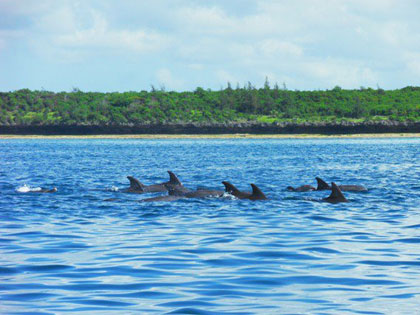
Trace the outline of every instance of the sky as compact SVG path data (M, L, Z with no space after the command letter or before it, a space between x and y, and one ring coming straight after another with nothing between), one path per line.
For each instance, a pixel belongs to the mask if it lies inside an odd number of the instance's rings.
M83 91L110 92L150 90L152 86L170 91L191 91L198 87L215 90L223 89L229 81L233 87L243 86L250 82L257 87L263 86L266 77L272 86L276 83L293 90L325 90L339 86L346 89L365 87L392 89L420 85L420 1L412 0L176 0L0 0L0 91L7 92L27 88L32 90L69 91L77 88Z

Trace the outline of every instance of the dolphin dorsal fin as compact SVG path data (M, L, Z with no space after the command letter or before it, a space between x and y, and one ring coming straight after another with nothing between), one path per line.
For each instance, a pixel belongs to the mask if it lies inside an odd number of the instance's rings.
M231 194L234 193L236 193L240 191L232 184L226 181L223 181L222 183L225 187L225 191Z
M175 174L173 172L169 171L167 171L169 175L170 178L169 183L172 185L182 185L182 184Z
M128 180L129 178L130 184L130 188L133 189L143 191L143 189L144 185L137 179L131 176L127 176Z
M327 190L332 188L325 182L325 181L318 177L316 177L317 183L317 189L315 190Z
M329 197L327 198L331 199L343 201L347 201L347 200L338 186L333 182L332 183L332 191Z
M253 197L257 197L259 199L267 199L264 193L254 184L250 184L252 188L252 195Z

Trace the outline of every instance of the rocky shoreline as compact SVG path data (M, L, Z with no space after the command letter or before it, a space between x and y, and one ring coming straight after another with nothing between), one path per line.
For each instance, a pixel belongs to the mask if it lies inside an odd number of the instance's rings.
M358 123L345 121L337 122L293 123L289 122L268 124L270 123L247 122L241 123L182 123L148 124L104 125L0 125L0 134L19 135L90 135L125 134L233 134L239 133L250 134L323 134L327 135L373 133L420 133L420 121L414 122L389 121L367 121Z

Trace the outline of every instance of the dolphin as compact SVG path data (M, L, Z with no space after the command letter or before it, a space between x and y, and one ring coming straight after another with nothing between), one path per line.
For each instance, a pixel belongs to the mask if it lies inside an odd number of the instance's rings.
M360 192L364 192L368 191L367 188L361 185L340 185L337 187L339 187L341 191L347 191ZM318 177L316 177L317 183L317 191L322 190L330 190L332 189L330 185L328 185L325 181Z
M331 190L331 186L325 182L325 181L318 177L316 177L317 182L317 186L316 190L318 191L323 190Z
M219 190L203 188L197 188L197 189L194 193L197 195L206 195L210 197L220 197L224 195L225 191L223 190Z
M163 196L159 196L150 198L143 199L139 201L141 202L151 202L168 201L174 201L185 198L183 197L185 196L175 195L167 195Z
M190 198L202 198L215 197L219 197L223 196L224 192L225 191L203 189L199 189L199 190L189 192L184 195L185 197Z
M177 185L165 184L165 186L167 190L169 195L176 196L183 196L191 191L190 189L181 184L182 185Z
M143 184L137 179L131 176L127 176L130 182L130 187L121 191L125 192L136 193L142 194L140 193L159 192L163 192L168 190L166 186L166 185L173 186L178 186L178 185L182 186L182 184L174 173L170 171L167 171L169 175L170 179L168 182L157 184L147 186Z
M225 191L229 193L239 199L259 200L263 200L267 199L267 198L261 190L254 184L250 184L252 188L252 193L239 191L235 186L230 183L226 181L221 182L225 187Z
M217 197L221 197L224 193L224 191L205 189L199 189L194 191L187 188L185 186L181 185L174 186L166 185L168 192L170 196L181 196L185 198L198 198Z
M169 175L170 179L168 182L162 183L162 184L166 189L169 186L183 186L183 185L176 175L171 171L167 171Z
M195 198L220 197L223 193L223 190L221 195L213 193L209 190L202 190L192 191L188 189L181 189L177 188L179 189L172 189L169 191L169 195L153 197L154 198L148 198L141 200L141 202L170 201L175 201L180 199Z
M58 191L56 187L51 188L53 189L42 188L39 190L34 190L30 192L39 193L54 193Z
M130 182L130 187L122 190L122 192L137 193L144 193L144 191L143 187L145 187L139 180L131 176L127 176L127 180L128 178Z
M333 181L331 184L331 191L332 189L330 196L327 197L322 199L323 201L331 203L335 203L348 202L348 201L343 194L339 187Z
M218 197L222 196L225 192L223 191L204 189L199 189L195 191L183 186L180 181L178 185L174 185L170 183L164 183L165 186L168 191L168 195L164 196L160 196L144 199L140 201L143 202L167 201L175 201L180 199L191 198L199 198Z
M317 189L311 185L303 185L295 188L291 186L289 186L288 185L287 190L297 192L302 192L313 191Z

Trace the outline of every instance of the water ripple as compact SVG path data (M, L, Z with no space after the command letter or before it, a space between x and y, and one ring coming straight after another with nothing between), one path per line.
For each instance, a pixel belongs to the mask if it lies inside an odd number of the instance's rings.
M1 314L154 314L410 314L419 307L420 223L420 165L417 160L420 139L380 139L179 140L69 140L0 140L0 292ZM124 194L121 190L128 185L127 175L135 175L146 184L166 181L168 169L174 171L188 188L207 187L222 189L221 180L229 180L242 190L249 191L251 182L256 184L271 198L263 202L218 198L202 200L189 199L166 203L138 203L141 199L157 195ZM330 193L319 191L300 194L286 191L287 185L316 184L315 175L342 184L362 184L370 188L367 193L345 193L350 203L332 205L320 201ZM54 187L60 188L56 194L19 193L15 190L20 187ZM110 198L118 199L111 202L103 201Z

